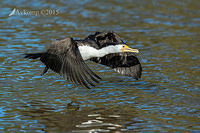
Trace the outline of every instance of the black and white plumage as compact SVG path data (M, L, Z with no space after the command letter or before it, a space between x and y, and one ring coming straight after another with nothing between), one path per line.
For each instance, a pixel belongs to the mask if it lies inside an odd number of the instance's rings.
M89 36L83 40L74 40L71 38L59 39L52 43L47 51L42 53L26 54L24 58L35 59L40 58L40 61L44 63L46 66L42 74L43 75L50 69L61 75L68 80L76 84L90 88L90 85L94 87L94 82L99 83L98 79L102 79L97 75L85 64L84 60L90 60L100 64L108 66L112 68L119 73L128 76L130 76L136 79L141 78L141 74L142 68L140 63L134 53L138 53L138 50L129 48L120 38L118 35L111 31L109 32L97 32L94 34Z
M141 78L142 72L142 67L139 61L134 52L122 52L118 53L110 54L104 56L104 57L99 58L95 57L90 60L112 68L119 73L133 78L139 80L137 79ZM96 42L99 48L105 47L111 43L124 43L117 34L111 31L107 32L97 32L93 35L88 36L86 39L93 40Z

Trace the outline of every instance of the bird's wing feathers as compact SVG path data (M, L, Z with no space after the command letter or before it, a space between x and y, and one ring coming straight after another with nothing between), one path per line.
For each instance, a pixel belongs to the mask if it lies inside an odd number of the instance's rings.
M68 38L64 39L54 41L48 50L42 55L40 59L46 66L46 67L43 73L45 73L49 68L58 73L64 77L68 80L71 81L76 84L79 84L88 88L90 88L88 84L92 85L93 87L93 84L90 79L91 79L96 82L98 82L97 78L100 79L99 75L98 77L94 72L93 73L90 69L84 62L80 54L75 41L74 42L72 38Z
M100 48L104 45L102 44L109 43L116 43L114 42L119 43L123 43L123 42L119 36L115 33L113 31L110 31L106 32L97 32L94 34L90 35L85 39L89 39L92 40L96 42Z
M108 66L112 68L119 73L124 75L132 77L136 79L141 78L142 67L138 59L134 53L126 52L124 53L118 53L110 54L100 58L93 58L90 60L100 64ZM87 37L86 39L88 39L88 38L94 41L98 44L100 48L108 45L106 45L105 44L107 43L109 46L109 43L123 43L123 42L119 36L115 33L111 31L107 32L97 32L94 34Z
M136 56L132 53L117 53L113 54L110 54L100 58L93 58L90 60L100 64L108 66L112 68L117 72L126 76L133 77L135 79L141 78L141 74L142 68L140 63Z

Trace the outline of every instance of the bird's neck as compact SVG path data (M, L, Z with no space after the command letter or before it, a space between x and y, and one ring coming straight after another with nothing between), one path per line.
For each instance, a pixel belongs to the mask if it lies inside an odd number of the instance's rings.
M100 49L96 49L92 47L88 46L80 46L78 47L80 52L83 59L83 60L87 60L94 57L102 57L108 54L115 53L116 53L116 51L113 46L104 47Z

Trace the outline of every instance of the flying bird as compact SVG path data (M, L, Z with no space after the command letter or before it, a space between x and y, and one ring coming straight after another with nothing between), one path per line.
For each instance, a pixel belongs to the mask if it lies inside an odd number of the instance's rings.
M95 86L94 82L98 83L101 78L90 69L84 61L89 60L110 67L119 73L128 76L132 77L137 80L141 78L142 72L142 67L138 59L135 54L139 52L137 49L133 49L128 47L115 32L110 31L108 32L97 32L91 35L82 40L75 40L71 38L58 39L52 43L47 51L38 53L25 54L25 58L34 59L39 58L42 63L46 66L41 74L43 75L50 69L59 74L69 81L75 84L80 84L78 85L84 86L90 89L90 86Z

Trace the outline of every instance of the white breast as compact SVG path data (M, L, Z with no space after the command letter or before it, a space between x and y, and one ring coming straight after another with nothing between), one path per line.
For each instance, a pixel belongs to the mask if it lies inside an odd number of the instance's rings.
M83 59L83 60L87 60L93 57L95 57L95 56L98 52L98 50L92 47L88 46L79 46L78 48L80 52Z
M121 52L120 48L118 48L118 44L117 46L110 46L104 47L100 49L99 50L94 48L90 46L79 46L78 48L80 52L83 59L83 60L87 60L94 57L102 57L108 54L113 53L117 53Z

